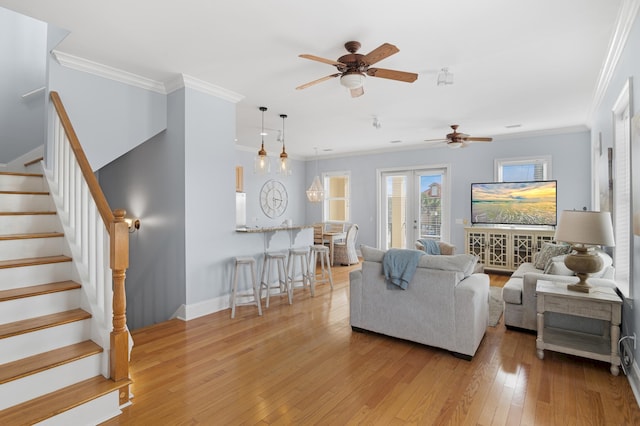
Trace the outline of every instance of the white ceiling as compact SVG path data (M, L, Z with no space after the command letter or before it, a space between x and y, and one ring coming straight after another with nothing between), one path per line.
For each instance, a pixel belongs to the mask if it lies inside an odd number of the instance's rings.
M285 131L287 151L296 157L312 157L316 146L321 154L337 154L404 147L449 134L449 124L460 124L460 131L477 136L499 136L519 132L536 132L550 129L587 128L598 81L623 0L401 0L394 2L374 0L292 0L250 1L192 0L183 2L164 0L114 0L103 2L80 0L0 0L0 6L52 23L71 32L56 50L163 82L169 82L182 73L245 96L238 104L237 143L258 150L261 118L258 106L266 106L265 126L271 130L264 141L268 152L275 155L281 148L276 138L283 121L278 114L288 114ZM400 52L379 62L376 67L419 73L418 80L411 84L368 76L363 97L352 99L336 78L300 91L293 88L337 71L330 65L299 58L302 52L334 60L346 53L343 44L351 39L361 42L363 55L385 42L398 46ZM436 74L444 66L454 73L454 85L437 87ZM377 130L372 124L376 115L383 126ZM514 130L507 126L522 125Z

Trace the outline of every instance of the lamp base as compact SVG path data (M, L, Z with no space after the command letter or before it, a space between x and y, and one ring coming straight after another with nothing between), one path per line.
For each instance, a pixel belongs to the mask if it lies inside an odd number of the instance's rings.
M572 270L579 279L578 283L568 285L566 289L579 292L589 293L592 287L586 281L590 274L597 272L603 267L603 261L595 252L582 245L583 246L573 246L574 252L565 256L565 265L568 269Z
M588 274L576 274L580 279L579 283L571 284L567 285L567 289L571 291L573 291L585 293L589 293L592 291L593 287L585 281L588 276Z

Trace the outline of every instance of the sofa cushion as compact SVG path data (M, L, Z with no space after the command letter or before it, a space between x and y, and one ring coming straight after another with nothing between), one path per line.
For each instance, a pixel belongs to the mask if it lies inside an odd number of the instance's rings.
M549 260L544 270L544 274L556 275L565 276L572 276L576 274L571 270L565 266L564 260L567 255L559 255L561 256L556 256L550 259Z
M611 257L606 253L598 249L597 253L601 258L603 262L603 268L599 271L595 273L590 275L591 277L596 278L602 278L608 269L608 268L612 266L613 261Z
M546 266L548 261L553 257L569 253L571 246L567 244L556 244L552 243L544 242L541 249L539 253L535 259L534 265L537 269L544 270Z
M381 263L384 257L385 251L374 247L367 246L363 244L360 247L364 262L365 261L379 262Z
M419 261L418 266L421 267L451 271L462 272L465 278L473 273L478 260L477 256L469 254L457 254L459 255L431 256L422 256Z
M523 277L525 273L531 272L535 272L539 273L543 272L539 269L536 269L533 263L526 262L526 263L521 264L517 269L517 270L512 273L511 277L514 278L521 278Z

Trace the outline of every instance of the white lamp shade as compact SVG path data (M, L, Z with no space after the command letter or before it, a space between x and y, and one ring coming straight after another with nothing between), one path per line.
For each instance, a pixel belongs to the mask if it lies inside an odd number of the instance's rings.
M614 246L615 242L610 212L578 211L566 210L561 212L555 235L555 240L575 244L609 246Z
M363 74L357 73L349 73L342 76L340 80L341 84L345 87L351 89L355 89L363 86L365 77Z

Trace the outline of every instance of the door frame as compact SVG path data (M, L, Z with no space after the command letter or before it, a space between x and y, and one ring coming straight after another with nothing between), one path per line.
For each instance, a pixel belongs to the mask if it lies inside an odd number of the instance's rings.
M450 242L451 222L451 166L448 164L432 164L430 165L421 165L400 167L384 168L380 168L376 169L376 209L377 213L376 236L376 243L378 248L383 247L383 234L385 231L385 225L384 220L386 215L383 209L386 205L383 201L382 196L383 174L388 173L412 173L415 182L417 172L433 170L444 170L444 176L442 188L442 201L441 208L442 212L441 237L441 241ZM415 211L411 214L418 215L419 204L412 200L410 208ZM407 243L409 246L409 239Z

